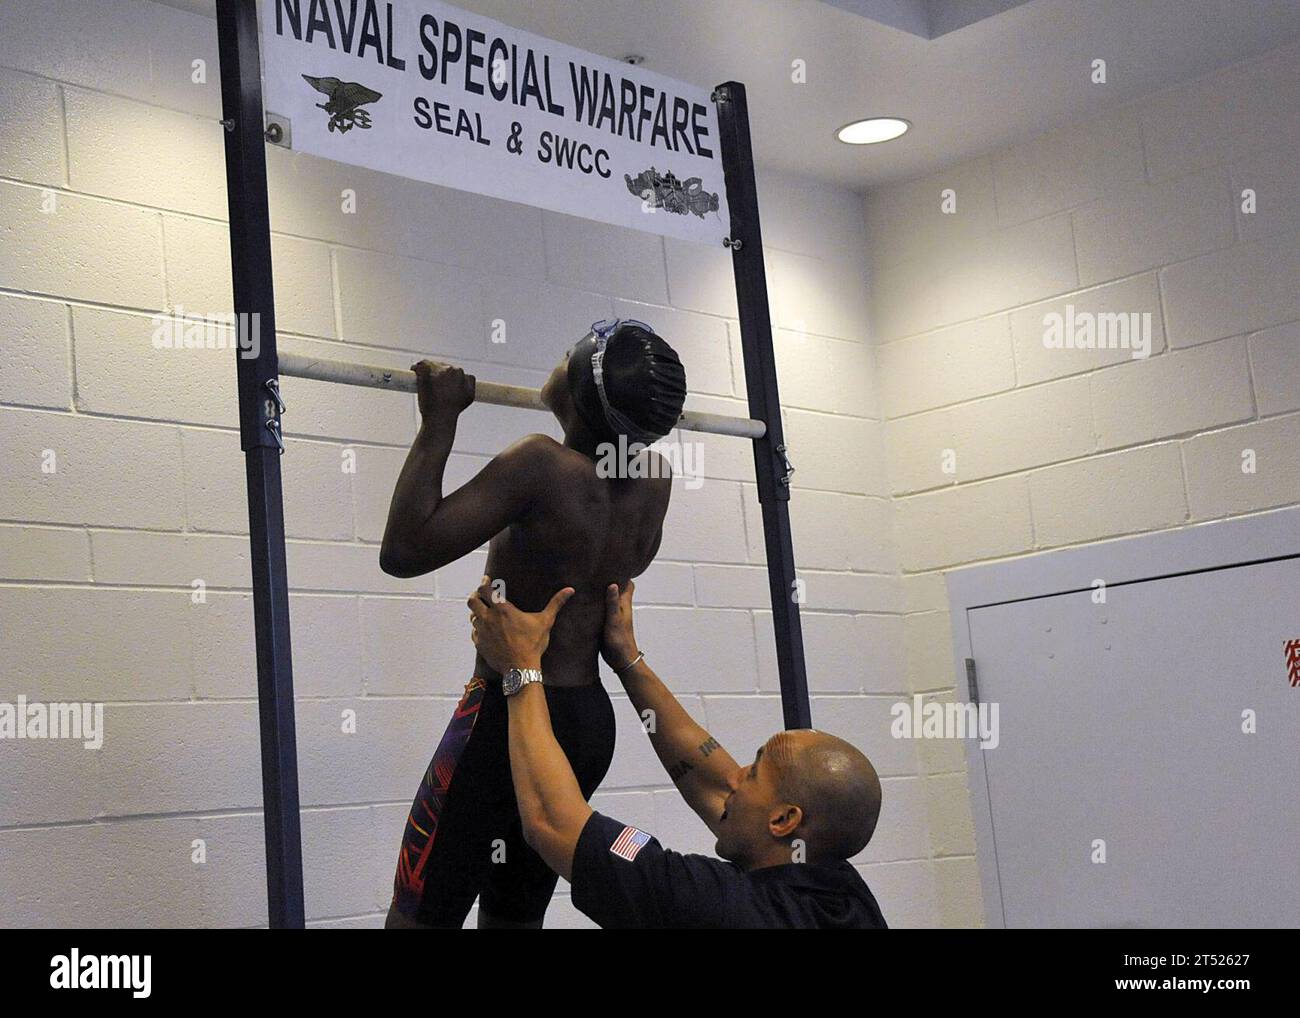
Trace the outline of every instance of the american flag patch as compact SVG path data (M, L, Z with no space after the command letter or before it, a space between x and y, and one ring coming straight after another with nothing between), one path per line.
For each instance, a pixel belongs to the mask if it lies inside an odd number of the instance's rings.
M610 852L630 862L634 861L638 853L651 839L651 835L632 826L625 826L622 831L610 847Z

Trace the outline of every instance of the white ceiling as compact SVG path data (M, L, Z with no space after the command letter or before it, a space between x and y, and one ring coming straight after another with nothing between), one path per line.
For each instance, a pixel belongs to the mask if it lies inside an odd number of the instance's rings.
M905 30L924 38L934 38L1024 3L1030 0L822 0L831 5L872 19L888 26Z
M884 181L916 177L1300 39L1300 0L1033 0L1015 5L996 0L834 0L844 8L815 0L459 0L458 6L607 57L643 54L647 68L705 87L733 78L747 85L755 156L760 165L860 190ZM871 115L902 116L915 125L902 139L877 146L849 147L834 140L834 130L848 121ZM1089 65L1095 57L1107 60L1109 84L1090 84ZM211 13L214 0L162 0L179 8ZM791 83L792 61L806 61L807 84ZM983 18L958 28L966 9Z

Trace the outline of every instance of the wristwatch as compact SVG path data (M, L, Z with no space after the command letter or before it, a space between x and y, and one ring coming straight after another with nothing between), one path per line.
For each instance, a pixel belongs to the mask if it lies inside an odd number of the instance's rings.
M505 696L511 696L518 693L526 684L543 681L543 673L537 669L527 669L511 668L503 675L503 692Z

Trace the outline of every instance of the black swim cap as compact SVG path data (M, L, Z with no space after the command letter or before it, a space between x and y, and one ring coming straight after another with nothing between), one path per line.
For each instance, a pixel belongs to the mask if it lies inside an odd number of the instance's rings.
M612 437L622 434L630 440L650 444L667 434L676 426L686 397L686 374L677 353L648 326L638 321L597 322L590 333L571 350L567 367L568 382L578 414L598 437Z

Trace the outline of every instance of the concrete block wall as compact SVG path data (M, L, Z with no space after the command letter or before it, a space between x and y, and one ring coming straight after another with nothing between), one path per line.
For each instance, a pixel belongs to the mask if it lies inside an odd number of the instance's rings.
M154 349L154 315L226 313L230 292L215 26L211 20L140 0L9 0L0 7L0 447L7 482L0 488L0 699L104 701L107 732L101 751L62 741L0 741L0 879L9 925L258 925L266 921L246 513L230 350ZM278 318L282 348L405 366L421 356L443 357L491 379L535 385L590 321L616 314L648 318L682 351L696 408L743 414L744 388L728 253L269 150ZM410 397L286 378L286 498L308 915L316 927L379 925L407 806L472 664L462 598L481 574L482 552L415 582L381 574L376 557L389 495L417 419ZM792 513L806 595L805 627L815 723L861 744L885 775L886 805L877 839L857 861L895 925L931 925L948 918L938 891L954 881L947 850L937 864L932 826L958 769L889 738L889 706L910 688L904 650L931 637L907 612L921 585L898 582L883 416L868 328L864 282L867 245L859 195L763 175L761 188L786 425L797 467ZM742 441L704 437L705 484L676 490L659 560L639 584L641 641L664 676L739 758L748 756L781 722L751 451ZM705 827L687 812L657 765L625 700L617 702L620 747L596 804L684 849L711 850ZM460 484L514 437L554 426L540 414L475 406L463 416L448 480ZM562 895L547 918L553 926L585 923ZM505 321L507 342L489 342L488 323ZM195 59L206 62L207 84L192 82ZM355 194L355 213L342 212L343 191Z
M1293 45L929 177L875 189L866 198L872 317L901 580L905 593L903 668L914 691L950 697L954 681L943 569L1124 535L1175 528L1300 502L1300 477L1294 452L1300 441L1300 126L1300 47ZM937 892L951 922L979 922L981 909L961 755L937 744L920 747L927 772ZM1067 303L1078 313L1150 313L1150 357L1134 359L1131 349L1056 349L1044 343L1045 314L1064 314ZM956 199L955 213L944 212L945 191Z

